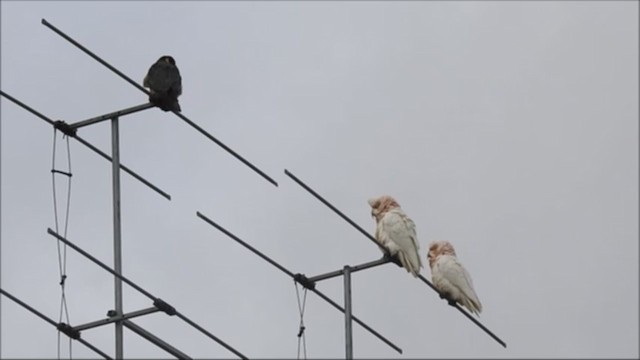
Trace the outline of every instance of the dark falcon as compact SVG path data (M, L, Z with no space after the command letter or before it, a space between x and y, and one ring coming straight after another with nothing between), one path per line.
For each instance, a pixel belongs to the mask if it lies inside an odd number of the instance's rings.
M149 101L160 108L165 111L182 111L177 99L182 93L181 77L173 57L166 55L159 58L159 60L151 66L143 82L143 86L150 89Z

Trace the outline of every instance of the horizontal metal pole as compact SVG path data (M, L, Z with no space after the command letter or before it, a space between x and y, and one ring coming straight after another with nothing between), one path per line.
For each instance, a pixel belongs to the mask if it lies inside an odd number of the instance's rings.
M134 81L129 77L105 61L57 28L44 19L43 18L41 23L56 33L88 55L103 65L129 83L149 96L149 91L144 88ZM195 129L204 135L250 168L270 183L277 187L278 183L255 166L234 151L226 145L211 135L180 112L173 110L171 111Z
M336 277L344 275L344 271L345 270L342 269L338 270L310 277L307 279L311 282L316 282Z
M17 105L50 124L55 127L54 121L32 108L1 90L0 89L0 94ZM162 196L171 201L171 196L137 174L121 163L120 168ZM77 135L73 137L79 142L92 150L108 161L112 162L112 158L105 153L94 146Z
M54 231L49 228L48 227L47 232L87 258L110 273L151 299L156 303L160 300L125 277L117 273L99 260L94 257ZM175 314L177 316L202 333L227 349L244 359L246 359L246 357L220 339L209 332L179 312L174 308Z
M128 320L124 320L123 323L124 327L125 327L162 349L179 359L193 359L164 341L149 332L136 324Z
M57 328L58 324L32 307L25 303L20 300L4 290L0 288L0 293L4 295L21 306L39 317L53 326ZM110 360L112 360L112 358L102 351L88 342L81 338L74 339L81 343L90 349L104 358Z
M376 260L357 265L353 266L350 266L350 273L352 273L391 262L391 260L384 256L383 258ZM309 282L316 282L343 275L344 273L344 269L338 270L308 278Z
M110 113L74 123L70 124L69 126L74 129L94 124L102 121L109 120L115 117L120 117L137 112L151 108L156 106L150 103L143 104L120 110Z
M145 309L136 311L108 318L99 320L85 324L73 327L74 330L81 331L112 323L116 321L124 320L133 318L154 313L160 311L159 309L155 307Z
M203 220L216 228L260 257L283 272L296 281L295 275L290 271L254 248L204 215L198 211L196 215ZM402 350L356 317L352 315L353 320L375 336L401 354ZM334 307L344 313L345 310L339 305L315 288L309 289Z
M353 266L351 268L350 272L352 273L367 269L381 265L391 262L392 262L389 258L385 257L383 257L383 258L365 263Z

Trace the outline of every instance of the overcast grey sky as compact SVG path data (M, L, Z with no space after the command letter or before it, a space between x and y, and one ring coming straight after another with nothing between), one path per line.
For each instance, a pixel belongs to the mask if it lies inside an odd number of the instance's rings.
M378 248L283 174L288 169L372 234L375 226L366 199L390 193L416 223L423 261L430 240L450 240L472 277L484 310L479 320L509 344L506 350L403 270L390 264L353 275L353 313L405 351L401 356L360 327L354 324L354 356L376 358L477 357L638 357L638 1L506 2L384 2L33 2L1 1L2 90L52 118L74 122L145 102L145 95L39 23L44 18L140 83L150 65L165 53L174 56L183 78L182 112L276 180L276 188L172 114L153 109L120 119L121 162L173 196L169 202L127 174L122 174L123 273L250 358L295 358L299 318L293 281L194 215L198 210L291 270L310 276L380 258ZM1 287L57 321L60 293L56 242L45 230L54 227L51 175L53 131L49 125L2 97L1 142ZM75 140L71 140L72 186L68 239L112 266L111 165ZM110 275L69 248L66 292L72 326L103 318L113 306L113 281ZM57 330L2 296L0 357L57 357ZM312 293L308 295L305 316L308 357L344 357L344 316ZM194 358L228 358L234 355L176 318L154 313L134 321ZM125 357L168 357L163 351L125 329ZM78 130L83 138L110 154L110 128L107 122ZM84 331L81 336L112 356L114 352L113 325ZM149 299L124 285L124 311L129 312L151 306ZM341 278L319 283L317 287L340 304L343 300ZM74 341L74 358L95 357L94 353ZM58 138L58 163L65 168L65 150ZM64 178L58 178L60 200L65 196ZM67 340L63 336L62 357L68 357Z

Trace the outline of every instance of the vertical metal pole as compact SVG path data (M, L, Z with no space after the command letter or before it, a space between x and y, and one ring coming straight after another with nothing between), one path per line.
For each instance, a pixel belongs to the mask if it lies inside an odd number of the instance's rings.
M345 337L346 355L346 359L349 360L353 359L352 327L351 294L351 268L347 265L345 265L343 270L344 278L344 291L345 303L344 310L345 318Z
M121 218L120 185L120 165L119 142L119 128L118 117L113 117L111 122L112 138L112 169L113 201L114 257L114 271L120 275L122 274L121 251ZM115 335L116 359L123 359L123 325L122 320L115 321ZM122 292L122 281L119 277L115 277L115 311L118 316L123 315Z

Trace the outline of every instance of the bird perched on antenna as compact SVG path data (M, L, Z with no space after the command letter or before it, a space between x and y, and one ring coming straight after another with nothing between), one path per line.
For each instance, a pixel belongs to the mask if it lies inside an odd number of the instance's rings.
M407 216L393 197L385 195L380 197L369 199L368 202L371 208L371 215L375 218L377 226L376 227L375 238L382 251L398 261L402 267L403 267L415 277L417 277L422 266L419 254L419 245L414 222Z
M451 306L456 302L464 306L477 315L482 311L482 306L473 287L472 279L467 271L458 260L453 246L447 241L436 241L430 243L427 258L431 269L433 285L437 288L443 298L447 299Z
M181 76L173 57L166 55L159 58L150 68L143 81L143 86L150 89L149 101L160 108L165 111L181 111L177 98L181 95L182 91Z

